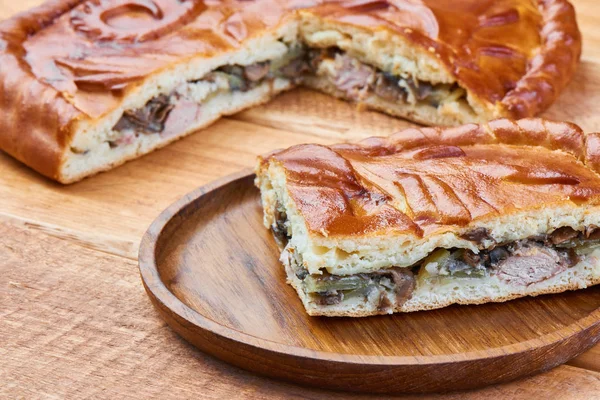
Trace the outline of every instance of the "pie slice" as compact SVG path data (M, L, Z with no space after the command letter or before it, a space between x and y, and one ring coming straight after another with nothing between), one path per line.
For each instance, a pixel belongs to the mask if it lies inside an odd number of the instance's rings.
M295 146L258 159L256 184L261 190L265 226L271 229L282 250L281 260L287 272L288 282L296 289L309 315L354 317L433 309L455 304L477 304L584 288L600 282L600 134L584 135L577 125L534 119L511 120L499 119L480 125L472 124L451 128L419 128L403 130L387 138L373 137L356 144L326 146L311 144Z
M138 0L53 0L0 24L0 148L46 176L67 184L146 154L211 123L220 117L266 101L280 92L302 84L389 114L432 125L454 125L500 117L531 117L548 107L570 80L580 57L581 41L572 6L565 0L358 0L344 1L256 0L252 1Z

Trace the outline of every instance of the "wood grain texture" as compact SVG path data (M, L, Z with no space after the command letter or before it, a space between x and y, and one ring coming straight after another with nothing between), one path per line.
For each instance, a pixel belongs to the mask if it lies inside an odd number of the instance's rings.
M298 383L330 388L372 393L399 392L436 392L472 388L505 381L551 368L581 353L600 339L600 287L554 295L521 299L505 303L465 307L455 306L432 311L371 318L325 318L309 317L293 289L285 284L285 275L278 259L280 252L269 231L263 227L259 191L253 186L254 174L241 172L198 189L171 206L157 218L143 238L140 253L140 271L148 293L160 314L173 329L202 350L248 370Z
M240 372L187 346L160 321L143 294L134 261L142 234L161 210L194 188L253 164L256 154L302 142L331 143L391 132L410 124L371 112L358 112L350 105L307 90L299 90L279 97L266 105L223 120L211 127L156 153L110 172L69 187L63 187L45 180L0 152L0 261L2 271L0 278L0 379L9 385L0 385L0 397L136 398L141 397L178 398L302 398L347 397L277 383ZM580 124L587 131L600 130L600 118L596 107L600 93L600 11L596 0L573 0L584 39L583 62L573 82L546 115L553 118L564 118ZM600 351L598 346L568 363L582 368L563 366L533 378L472 393L437 397L454 399L515 398L547 398L556 397L590 399L599 391ZM0 0L0 19L41 3L41 0Z
M172 399L324 399L373 399L373 396L362 396L311 389L258 377L216 360L187 344L162 322L144 293L135 263L124 258L103 253L21 226L0 222L0 344L0 398L109 398L130 399L149 398ZM516 399L549 398L560 392L562 399L593 399L600 390L600 373L569 366L560 366L546 373L519 381L475 391L432 396L427 398L446 400L504 398ZM408 396L401 399L416 399L420 397Z

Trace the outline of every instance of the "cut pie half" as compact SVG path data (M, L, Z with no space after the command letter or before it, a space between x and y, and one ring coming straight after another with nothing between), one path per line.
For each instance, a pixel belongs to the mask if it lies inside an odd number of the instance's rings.
M424 128L403 130L387 138L374 137L355 144L296 146L259 158L256 183L261 192L265 226L271 229L282 249L281 260L287 272L288 282L296 289L309 315L342 316L363 316L434 309L454 304L477 304L584 288L600 282L600 134L584 135L576 125L535 119L512 120L500 119L482 125L471 124L453 128Z
M355 0L333 1L268 0L236 1L157 0L153 1L55 0L0 23L0 148L50 178L66 184L140 156L208 125L220 117L269 100L279 92L302 84L389 114L429 125L454 125L500 117L531 117L549 106L570 80L580 56L581 41L572 6L565 0Z

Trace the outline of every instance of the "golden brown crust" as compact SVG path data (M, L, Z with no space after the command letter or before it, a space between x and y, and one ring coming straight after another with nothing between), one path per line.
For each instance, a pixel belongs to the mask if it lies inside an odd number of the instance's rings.
M600 171L600 133L592 133L585 136L585 163L596 171Z
M25 53L22 44L30 34L53 22L57 15L61 15L80 1L49 1L39 7L0 23L0 98L0 112L3 116L0 120L0 148L44 175L57 180L62 156L73 121L80 117L80 113L63 98L62 94L50 86L38 80L31 72L24 59Z
M543 18L543 26L540 32L542 43L541 47L529 61L526 73L505 96L501 102L502 108L507 111L507 116L515 119L534 116L539 114L550 106L570 81L575 71L581 55L581 36L576 22L574 7L566 1L557 1L539 0L538 4Z
M0 124L0 148L47 176L57 179L77 121L95 121L118 107L127 93L153 74L193 57L210 57L238 49L244 41L278 25L297 8L306 7L324 15L333 10L348 23L357 24L384 16L397 34L406 36L412 43L433 49L467 89L497 110L499 115L528 116L538 113L548 106L568 82L578 61L581 45L573 10L567 0L517 0L462 2L427 0L417 6L411 1L344 1L326 5L320 0L306 2L298 0L212 1L159 1L101 0L84 2L80 0L55 0L0 23L0 111L4 114ZM135 30L118 30L101 20L126 15L133 10L149 17L133 21ZM477 27L477 35L466 31L465 27ZM348 15L359 13L361 18L347 19ZM462 19L456 19L458 4L465 9L458 9ZM491 35L500 39L500 44L490 40ZM115 23L133 23L126 18Z
M312 233L325 236L355 236L367 234L411 233L420 237L435 230L452 230L492 216L550 206L582 204L600 205L600 137L597 133L587 136L575 124L551 122L540 119L507 120L503 119L480 125L472 124L451 128L409 128L386 138L372 137L357 144L323 145L299 145L267 156L262 164L265 168L271 160L285 169L287 190Z

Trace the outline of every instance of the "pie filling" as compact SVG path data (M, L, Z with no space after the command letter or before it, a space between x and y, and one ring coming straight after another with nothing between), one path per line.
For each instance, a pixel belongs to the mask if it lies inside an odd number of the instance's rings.
M294 81L300 77L303 72L300 67L305 65L304 50L300 45L290 45L285 55L278 59L243 66L239 65L226 65L208 73L200 79L186 82L174 89L171 93L158 95L147 102L145 106L138 109L126 111L112 129L113 134L109 143L111 148L132 143L141 135L159 134L166 137L179 134L194 123L200 115L202 105L221 94L236 92L247 92L266 83L272 83L277 77Z
M126 111L114 126L107 140L110 148L132 144L139 136L156 134L166 137L180 134L200 117L202 105L220 94L235 92L247 92L263 84L272 82L277 78L287 79L299 84L304 76L316 76L324 80L349 99L359 102L373 96L391 103L402 103L437 108L447 103L461 101L466 104L466 91L455 84L433 84L415 79L411 77L391 74L363 63L335 47L323 49L309 49L300 44L289 44L287 53L282 58L246 65L225 65L211 72L200 79L186 82L167 94L158 95L147 102L144 107ZM72 148L73 153L83 154L88 153L86 149Z
M357 101L362 101L369 97L374 96L384 101L395 103L403 102L412 105L426 105L437 108L444 104L460 101L466 102L466 92L456 84L434 84L416 79L407 75L394 75L364 63L337 48L333 48L309 50L309 61L312 70L316 75L325 79L348 98Z
M595 250L600 248L600 230L594 226L579 232L569 227L562 227L546 235L539 235L508 243L501 243L476 252L467 249L457 248L446 249L438 248L423 259L411 266L403 268L395 267L383 269L375 272L350 275L335 275L325 272L319 275L311 274L304 268L301 255L290 245L284 213L280 213L272 230L279 244L285 247L283 254L287 257L284 261L299 281L302 289L313 303L322 306L332 306L345 302L374 304L379 311L387 311L400 306L410 298L414 290L420 285L442 285L481 279L492 278L502 283L515 287L526 287L549 279L576 265ZM483 238L489 239L486 229L480 228L471 235L465 235L466 238L480 244Z

